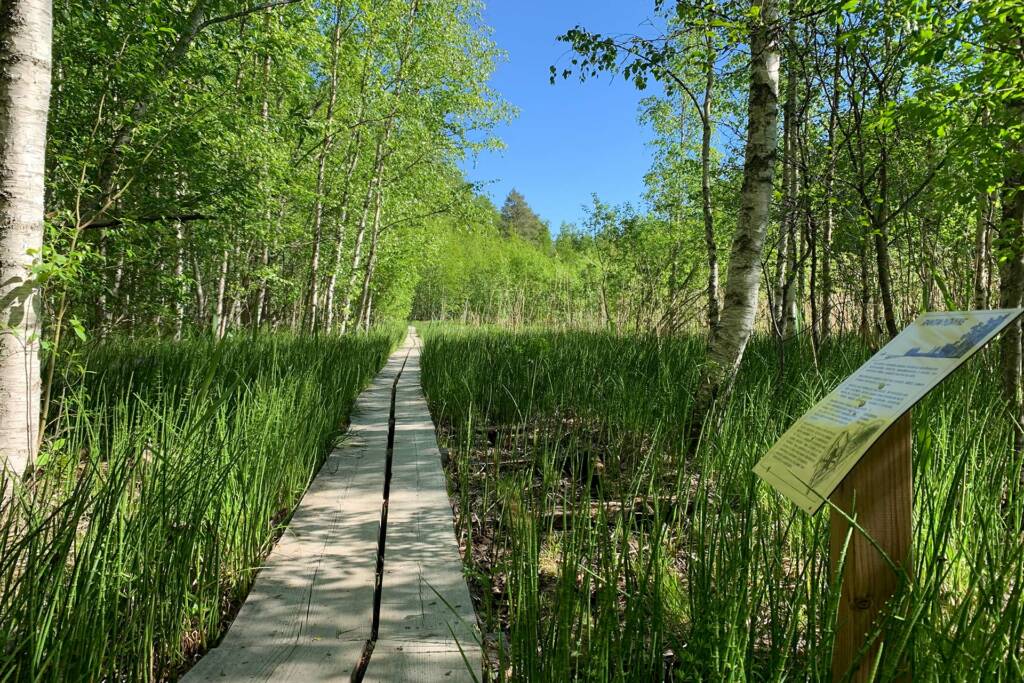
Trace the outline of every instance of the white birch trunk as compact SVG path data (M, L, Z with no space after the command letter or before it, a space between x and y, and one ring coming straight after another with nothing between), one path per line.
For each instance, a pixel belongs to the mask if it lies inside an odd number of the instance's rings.
M348 217L351 185L353 176L359 160L362 131L361 125L353 139L351 153L344 183L336 238L334 260L326 290L325 312L326 318L325 327L329 332L334 328L335 306L335 300L338 276L341 268L344 252L344 236ZM362 111L360 106L360 119Z
M185 292L182 286L184 275L184 236L182 223L178 220L175 224L176 258L174 271L175 293L175 325L174 340L181 340L183 331L185 312Z
M986 250L994 206L993 195L988 192L981 192L978 198L978 212L975 229L974 268L973 295L973 302L974 308L980 310L988 308L988 293L986 289L987 272L989 256Z
M315 332L318 323L320 303L320 262L322 235L324 188L327 161L333 147L334 135L332 131L334 114L337 99L338 73L338 53L341 30L341 12L336 8L335 21L332 36L332 50L328 102L324 122L325 128L328 132L324 139L318 160L313 221L313 241L310 268L310 281L309 308L307 316L307 327L309 332Z
M353 297L353 292L358 276L362 255L362 246L366 232L371 204L374 200L375 194L382 192L382 178L384 162L384 151L391 134L391 120L389 120L383 134L376 144L374 167L374 174L367 188L367 192L363 202L362 213L355 236L351 265L345 295L341 309L340 320L341 333L345 334L351 321Z
M799 193L797 167L797 138L798 132L797 109L797 69L794 63L787 70L787 86L783 128L784 132L783 189L783 210L782 231L785 236L785 249L780 249L779 258L785 258L786 264L779 304L779 315L777 323L780 336L786 340L794 331L796 315L797 253L798 234L797 229L797 198ZM790 38L792 42L794 37L791 29Z
M44 187L46 132L51 82L52 9L50 0L4 0L0 10L0 462L14 476L21 476L34 460L38 442L41 381L39 363L39 296L32 276L33 254L42 247L44 216Z
M376 265L379 243L383 198L382 191L377 191L370 248L363 279L359 319L362 320L368 317L371 297L371 285Z
M219 273L216 304L213 322L213 331L215 339L220 339L224 337L226 330L226 322L224 317L225 311L225 298L227 282L229 252L226 248L222 254L222 258Z
M747 138L745 151L744 174L737 228L733 237L722 310L719 325L711 339L698 397L694 428L699 430L704 417L717 399L729 392L753 328L759 302L759 288L762 275L762 256L769 215L777 153L778 94L780 57L777 36L777 16L774 0L754 0L753 4L761 8L760 17L751 28L750 43L751 54Z
M821 241L822 255L821 311L820 331L822 339L829 339L832 328L832 293L833 289L832 266L832 243L835 217L833 200L834 192L834 180L838 155L836 141L840 80L840 67L841 51L837 45L835 52L832 81L834 90L829 104L829 121L827 131L828 163L824 182L825 198L825 222Z
M707 59L705 70L705 88L701 111L702 131L701 164L702 211L704 224L704 233L708 264L707 296L708 310L708 326L709 334L713 334L719 323L720 302L719 297L719 266L713 214L711 187L711 140L713 131L711 118L715 81L715 62L717 55L709 33L706 39Z

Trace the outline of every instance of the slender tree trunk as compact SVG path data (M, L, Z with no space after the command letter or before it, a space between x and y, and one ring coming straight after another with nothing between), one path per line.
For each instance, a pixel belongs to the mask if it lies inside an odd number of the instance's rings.
M788 225L785 221L781 221L779 227L779 235L777 243L775 278L771 301L770 319L772 332L779 337L784 335L783 325L784 305L787 274L786 270L789 239ZM788 137L784 134L784 140Z
M216 305L213 321L213 332L216 339L220 339L224 337L226 331L225 310L225 300L228 270L229 250L223 249L218 281Z
M819 297L818 290L820 277L819 272L818 233L819 229L815 215L810 207L806 213L809 256L810 260L809 291L806 299L810 307L811 335L812 345L816 355L821 343L821 327L820 310L818 305Z
M232 295L230 289L227 294L230 301L230 307L228 315L226 317L225 332L231 328L237 329L241 325L242 302L242 297L238 295ZM236 244L232 257L232 263L235 264L236 277L239 270L239 264L243 262L241 255L240 245ZM239 283L238 287L241 292L246 291L246 284L243 278ZM245 262L249 262L252 260L247 256Z
M693 437L698 436L713 405L729 393L753 329L759 302L759 290L762 273L762 257L769 215L777 153L778 88L780 59L777 36L777 14L774 0L755 0L752 4L760 9L757 19L752 20L750 36L750 73L747 134L743 181L737 225L733 239L723 306L719 326L710 341L707 362L703 368L692 423Z
M600 310L603 329L609 329L611 322L607 302L606 279L602 270L599 286Z
M363 319L363 328L364 332L369 332L371 324L372 309L373 301L373 296L371 291L368 300L365 307L365 315Z
M205 325L205 319L207 308L207 303L201 270L197 257L193 256L192 262L194 278L196 302L196 311L195 320L197 327Z
M999 233L1003 258L1000 282L1000 305L1004 308L1020 307L1024 302L1024 140L1019 140L1015 148L1007 156L1002 194L1002 211ZM1001 356L1004 392L1016 423L1014 446L1018 453L1024 445L1024 435L1021 430L1024 425L1024 401L1022 397L1022 330L1019 319L1002 333ZM1024 125L1024 100L1010 104L1010 114L1015 122ZM1021 53L1024 62L1024 39L1020 39Z
M336 7L331 46L331 60L328 101L325 115L324 124L328 134L324 137L318 159L318 167L316 180L313 221L313 240L310 266L309 307L307 318L307 328L309 332L315 332L318 320L320 299L320 275L319 270L322 235L323 197L327 161L333 146L334 136L332 131L334 111L337 102L338 76L338 57L341 29L341 11Z
M927 238L928 226L936 224L934 216L929 216L932 212L927 210L918 222L920 245L917 251L919 255L917 269L917 274L921 284L921 291L920 306L927 310L932 310L935 286L935 279L933 268L935 261L929 249ZM907 231L909 236L911 232Z
M681 246L680 241L677 240L673 242L670 258L671 265L668 280L667 302L665 308L656 328L656 333L660 336L664 334L667 327L671 325L678 292L678 259ZM681 210L677 219L681 226ZM567 294L566 301L567 307L569 303ZM570 317L570 327L572 322Z
M888 224L888 153L883 144L882 155L878 172L878 177L880 201L874 233L875 251L877 262L879 293L883 310L885 328L890 338L895 337L898 333L894 309L892 287L891 262L889 250Z
M869 245L866 236L860 240L859 262L860 268L859 324L859 335L866 344L871 338L871 291L869 257Z
M375 196L382 191L382 178L384 162L384 150L390 135L391 128L389 120L384 132L378 140L375 152L374 167L374 173L367 188L367 192L363 202L362 213L354 239L353 252L348 281L342 306L340 323L342 335L346 332L351 318L353 293L357 278L362 257L362 249L369 217L370 207L375 200Z
M784 338L788 338L796 332L797 308L800 298L798 294L803 290L803 273L798 256L798 248L803 251L802 231L798 230L798 212L795 208L789 218L787 260L787 276L784 288L783 304L782 333ZM794 195L798 191L795 187L798 181L794 178Z
M888 134L880 132L879 136L878 195L877 210L873 212L868 206L869 214L876 216L876 222L873 227L879 294L883 311L885 328L889 338L895 337L898 333L895 315L892 287L891 262L890 258L888 224L890 216L889 205L889 183L888 179L889 163ZM885 65L877 84L879 96L878 111L887 111L889 96L888 90L889 80L884 71ZM883 39L883 62L887 61L891 52L890 38L887 33Z
M828 157L824 182L825 219L821 239L821 294L820 321L821 339L826 340L830 337L832 329L833 293L832 261L832 244L835 222L834 199L834 185L838 151L836 143L836 135L841 76L841 49L836 45L833 66L833 94L829 109L829 119L827 134Z
M35 458L38 443L41 388L39 351L40 347L39 293L32 277L32 265L43 241L46 132L51 82L52 9L50 0L4 0L0 10L0 274L0 444L0 463L12 476L19 476L28 470Z
M174 272L175 290L175 317L174 340L181 340L183 331L185 312L185 291L182 285L184 277L184 260L185 256L184 249L184 239L183 224L178 220L175 224L176 258Z
M781 317L777 324L782 339L787 339L794 333L796 316L795 312L796 302L798 269L797 246L798 238L795 221L790 220L786 227L787 239L786 262L786 276L783 288L782 304L780 308Z
M991 228L986 232L986 240L985 250L987 258L986 268L985 295L986 302L993 302L993 280L997 265L994 257L993 242L993 234L995 230ZM998 202L998 192L993 195L993 222L995 218L995 208Z
M341 308L341 335L347 330L352 311L352 296L359 270L359 264L361 260L362 244L366 238L371 203L376 203L374 223L380 225L380 207L383 202L385 149L390 138L396 113L393 109L385 125L384 130L377 142L377 147L374 153L374 174L367 188L367 195L362 204L362 214L355 232L355 243L352 249L352 261L348 276L348 286L345 291L345 298ZM366 289L362 295L366 297Z
M269 236L264 239L260 261L261 271L253 313L253 330L259 330L265 318L265 307L267 303L267 296L268 280L267 273L270 261ZM264 95L261 105L260 117L265 131L269 132L270 110L269 93L271 72L273 63L271 52L267 49L263 59L263 69ZM272 224L272 209L269 202L264 214L265 222L269 228ZM268 14L264 18L264 28L269 29L272 17ZM283 203L282 201L281 213L283 213ZM264 170L269 173L269 169Z
M701 112L702 130L701 159L702 173L702 209L704 225L704 233L708 264L707 300L708 304L708 326L710 335L718 328L720 312L719 291L719 271L713 212L711 189L711 152L712 124L711 117L715 80L715 56L709 32L707 39L708 56L705 68L705 89Z
M269 245L264 242L260 262L262 272L253 314L253 330L259 330L265 320L266 314L267 298L267 278L265 273L269 269L270 259L270 252Z
M345 177L336 237L334 260L326 290L325 314L326 318L325 326L327 330L333 329L335 312L335 300L338 276L341 269L344 251L344 239L345 229L348 219L350 192L353 176L359 160L361 143L361 126L357 131L352 143L352 149Z
M363 279L359 321L369 314L369 308L372 294L371 285L377 261L381 223L383 200L383 192L378 192L376 196L370 248Z
M302 304L301 298L297 297L292 306L292 311L289 325L289 329L293 332L297 331L299 323Z
M358 107L354 118L355 132L350 145L350 152L344 180L336 238L334 260L326 290L326 330L333 329L335 321L335 302L338 278L341 271L344 252L344 238L349 216L353 179L360 160L364 127L362 120L366 110L366 91L369 75L370 53L372 42L368 42L364 56L365 64L360 83ZM349 291L352 285L350 280ZM365 223L365 210L363 219Z
M121 305L119 301L124 278L125 266L125 255L123 251L119 254L114 274L114 279L110 293L110 305L104 307L103 312L102 321L105 328L111 328L117 319L114 314L112 308L117 307L122 311L126 310L125 306Z
M973 302L974 308L979 310L988 308L988 294L986 287L989 256L987 252L989 241L988 236L993 215L994 205L992 193L981 192L978 199L978 215L976 220L975 233L973 294Z
M785 262L785 273L779 268L780 291L776 292L778 311L776 321L776 328L783 339L792 334L795 321L795 289L797 273L797 190L797 75L796 60L793 59L787 69L786 96L783 113L783 212L781 229L783 236L778 256L779 265ZM793 32L791 27L789 43L793 45Z

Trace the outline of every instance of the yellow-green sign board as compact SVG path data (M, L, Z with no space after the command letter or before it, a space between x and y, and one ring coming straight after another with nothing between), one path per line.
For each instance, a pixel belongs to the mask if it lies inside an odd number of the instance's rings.
M888 427L997 334L1020 316L1024 309L998 309L958 312L936 312L923 314L790 427L753 469L756 474L808 513L815 513L870 447Z

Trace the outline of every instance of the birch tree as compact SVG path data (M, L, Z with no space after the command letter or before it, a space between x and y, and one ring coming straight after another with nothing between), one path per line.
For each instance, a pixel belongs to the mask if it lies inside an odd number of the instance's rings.
M733 237L720 322L710 339L707 362L703 369L697 396L694 429L698 429L713 404L729 392L753 329L759 303L763 250L768 223L777 155L777 131L780 58L776 7L773 0L756 0L751 4L749 83L746 140L742 187L737 227Z
M50 0L5 0L0 11L0 455L4 466L14 475L21 475L33 461L37 446L40 399L40 342L39 299L33 272L33 260L41 253L44 225L44 187L46 136L51 77L52 9Z

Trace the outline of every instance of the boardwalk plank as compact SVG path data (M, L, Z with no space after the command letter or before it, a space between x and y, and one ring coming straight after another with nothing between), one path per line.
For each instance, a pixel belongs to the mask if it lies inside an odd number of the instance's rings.
M202 658L183 680L193 683L208 681L347 681L369 635L391 383L408 355L408 362L398 386L394 459L379 638L366 674L366 681L470 681L480 676L481 655L472 603L464 578L434 429L420 385L419 341L411 327L409 337L355 404L349 438L332 453L301 502L287 530L265 563L246 601L221 644Z
M383 595L379 640L367 672L366 681L420 680L473 681L459 650L460 644L475 674L479 679L481 657L473 607L463 575L461 557L454 533L451 509L434 428L420 384L419 347L417 337L417 346L411 352L399 386L396 405L396 432Z
M349 433L342 446L331 454L300 503L286 531L266 561L254 585L223 641L196 664L183 680L190 682L217 681L289 681L346 680L358 659L369 632L380 507L383 484L383 467L391 384L405 357L404 347L395 353L354 406Z

